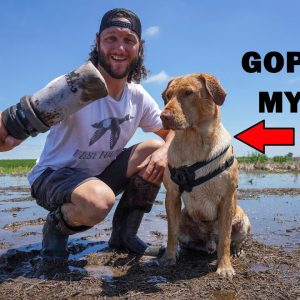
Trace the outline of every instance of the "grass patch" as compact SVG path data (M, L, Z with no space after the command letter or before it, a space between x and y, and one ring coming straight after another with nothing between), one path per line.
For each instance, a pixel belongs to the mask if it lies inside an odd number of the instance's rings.
M13 175L24 175L28 173L32 168L34 165L36 161L35 159L18 159L14 160L0 160L0 175L8 175L6 174Z
M269 157L264 154L256 153L251 153L251 154L247 156L237 157L238 162L241 163L247 163L252 164L258 163L262 163L262 164L266 163L287 164L296 162L300 159L298 158L287 155L283 156L279 156Z
M239 163L264 163L269 161L269 159L266 155L257 153L252 153L252 154L247 156L237 157Z
M239 164L239 168L246 171L257 170L262 170L274 172L284 172L289 171L296 172L300 172L300 157L293 157L293 153L289 153L285 156L281 156L267 157L266 155L259 153L253 153L249 155L241 157L237 157Z
M281 166L286 166L289 170L288 166L293 165L297 165L297 170L300 170L300 157L293 157L292 155L280 156L269 157L263 154L259 153L252 153L247 156L236 157L240 164L249 165L253 164L255 165L259 165L263 166L267 164ZM34 165L36 161L35 159L18 159L12 160L0 160L0 175L25 175L31 170Z

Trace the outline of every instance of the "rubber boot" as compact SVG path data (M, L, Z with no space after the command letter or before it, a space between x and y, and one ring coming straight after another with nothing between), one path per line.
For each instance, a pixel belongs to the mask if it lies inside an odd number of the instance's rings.
M91 228L86 226L73 227L68 226L65 221L61 212L61 206L54 211L50 212L47 217L43 229L43 237L41 255L48 258L58 258L67 259L69 254L67 244L68 246L68 236Z
M162 253L163 249L162 247L152 246L150 244L146 243L140 239L137 235L138 230L142 221L144 215L144 211L140 209L134 209L129 212L126 220L126 224L123 231L121 233L120 237L122 246L127 249L131 252L139 255L160 256Z
M122 229L124 228L128 214L128 207L127 209L124 205L126 201L122 198L124 198L124 194L123 194L115 210L112 222L112 231L111 236L108 242L110 247L118 249L122 249L121 238L120 239Z
M109 243L110 247L120 249L125 249L132 253L140 255L146 254L147 255L156 256L160 254L160 247L153 247L138 238L137 233L143 218L145 212L150 212L157 195L159 191L160 187L143 179L140 175L135 175L130 178L129 183L126 188L115 211L112 224L113 228Z

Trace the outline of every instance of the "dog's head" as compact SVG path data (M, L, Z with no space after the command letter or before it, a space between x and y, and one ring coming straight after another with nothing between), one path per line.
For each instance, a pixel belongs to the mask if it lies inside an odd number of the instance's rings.
M162 122L165 129L182 130L200 125L201 123L209 121L216 118L219 113L219 106L222 105L225 99L226 93L222 86L220 85L219 80L213 76L208 74L201 73L199 74L192 74L181 77L178 77L170 81L162 94L162 97L165 103L165 107L161 115Z

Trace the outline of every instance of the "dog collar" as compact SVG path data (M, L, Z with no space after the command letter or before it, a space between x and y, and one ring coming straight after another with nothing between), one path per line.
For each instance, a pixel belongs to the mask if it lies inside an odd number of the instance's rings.
M168 167L170 171L171 178L179 187L181 195L184 191L191 192L194 186L197 186L204 183L209 180L218 175L227 169L233 164L234 160L234 156L232 156L223 164L218 168L212 172L204 176L195 179L195 171L196 171L210 163L220 157L228 151L230 145L225 148L225 149L215 156L209 160L203 161L198 162L190 166L183 166L179 168L172 168L168 163Z

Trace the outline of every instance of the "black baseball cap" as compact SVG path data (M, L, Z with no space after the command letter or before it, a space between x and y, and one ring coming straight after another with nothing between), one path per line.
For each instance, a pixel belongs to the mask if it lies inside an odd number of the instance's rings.
M105 29L109 27L114 26L126 28L128 28L135 32L138 36L140 40L141 38L141 23L139 17L133 12L127 9L123 8L115 8L105 13L103 17L102 18L99 30L99 34ZM129 22L130 23L119 20L116 20L116 18L124 18L128 20Z

